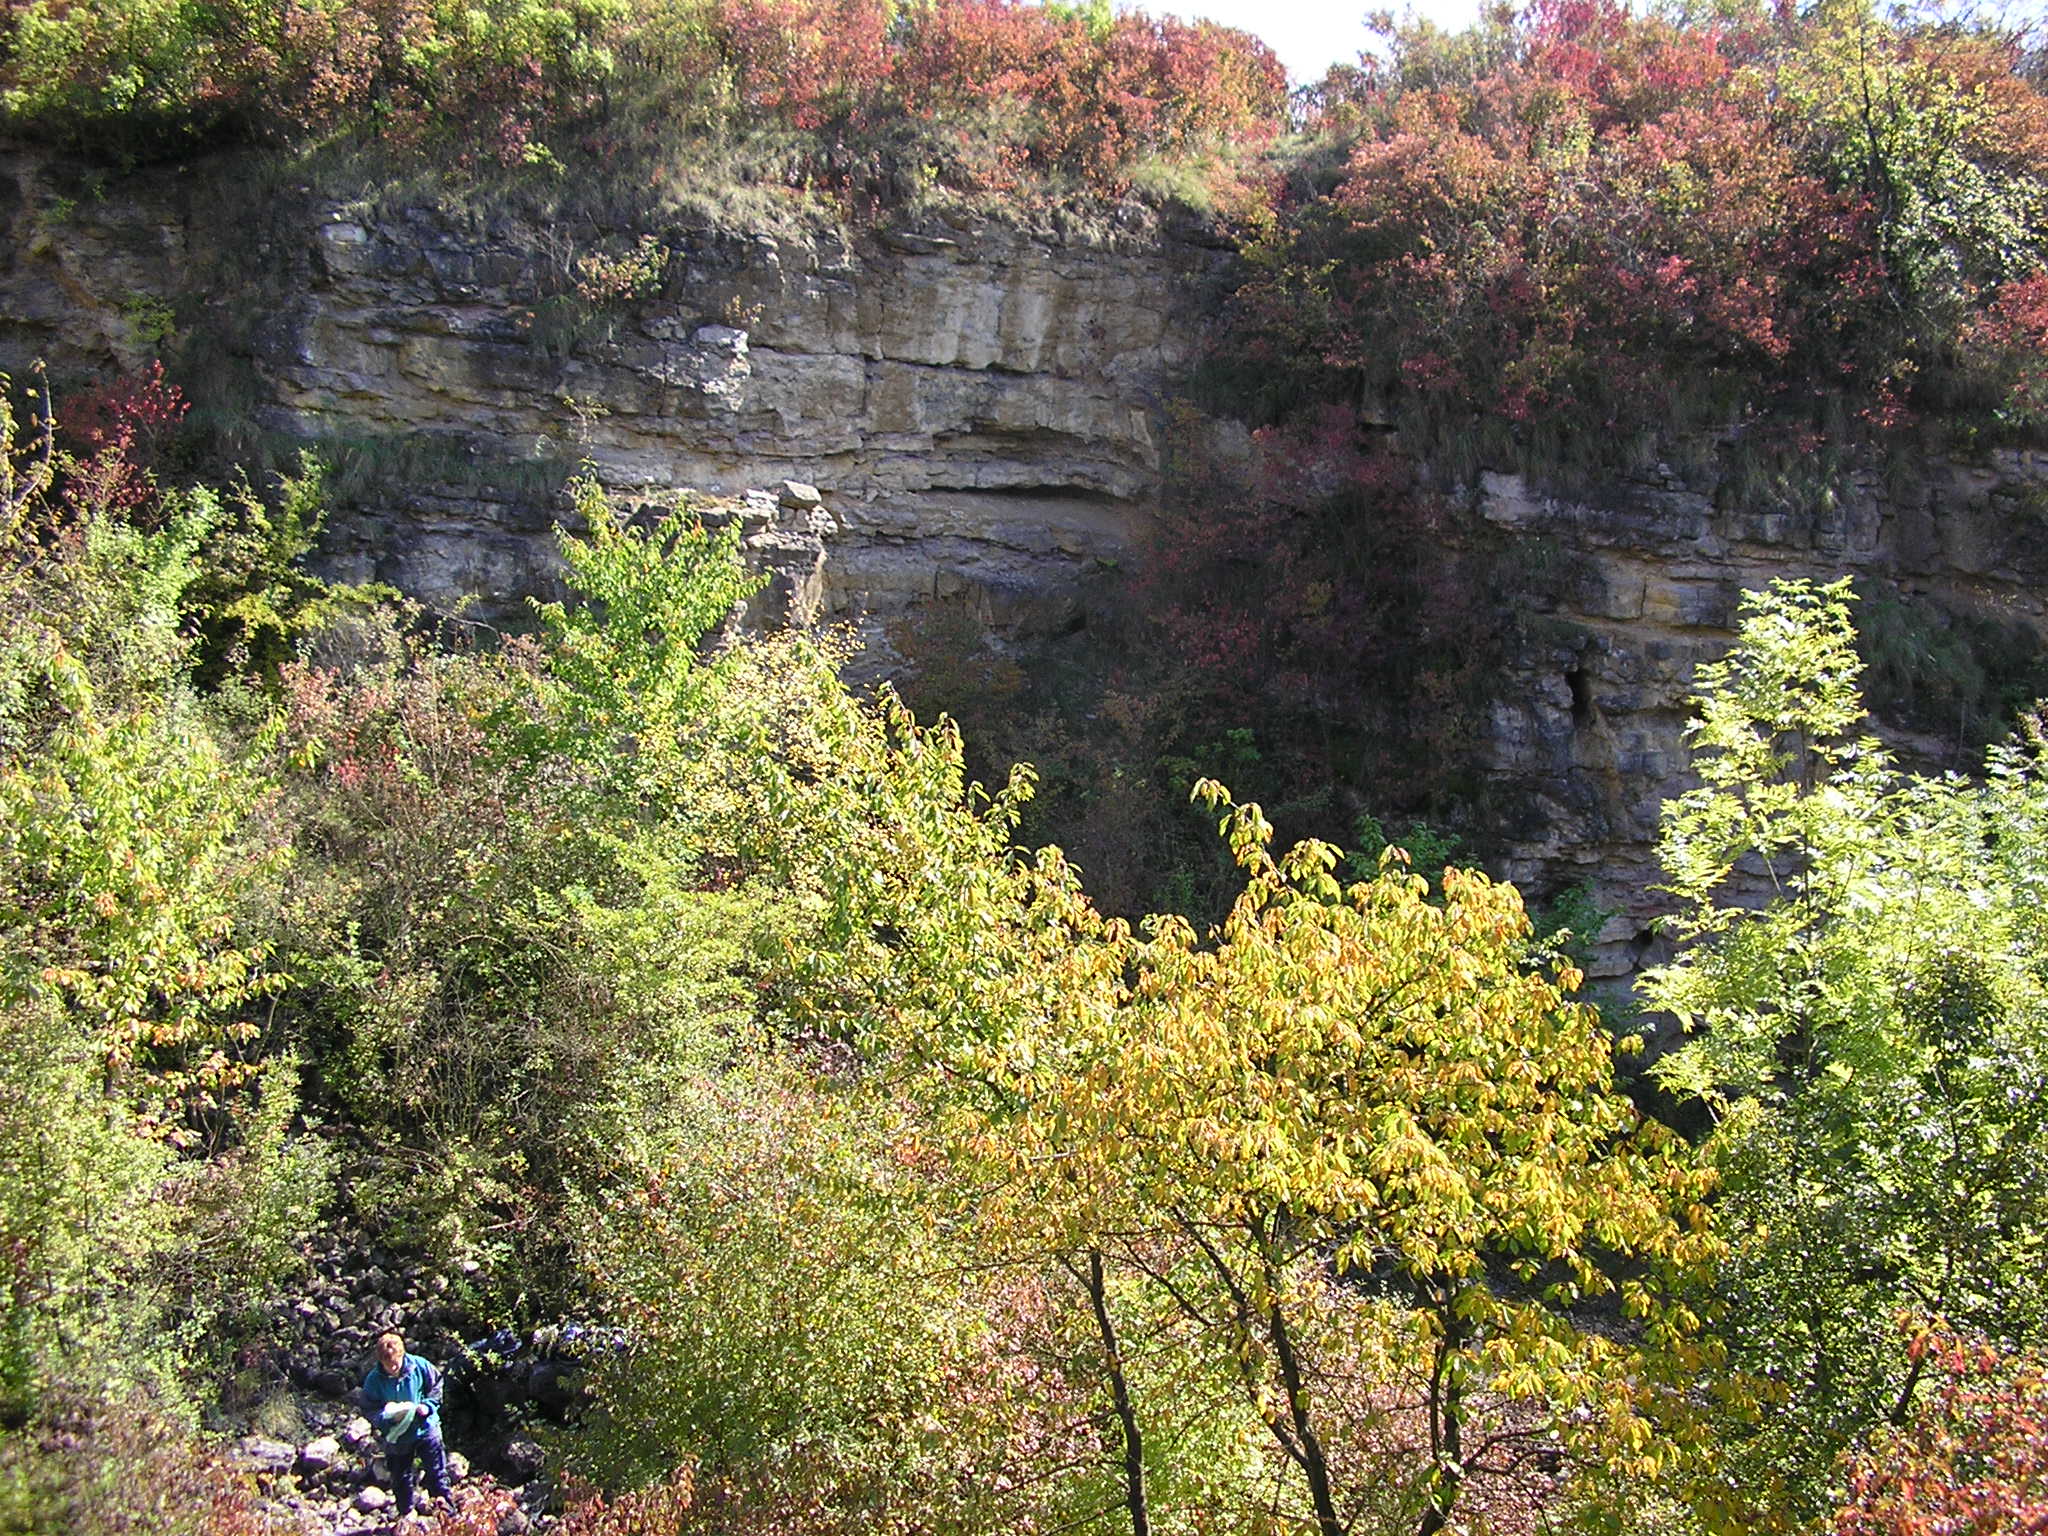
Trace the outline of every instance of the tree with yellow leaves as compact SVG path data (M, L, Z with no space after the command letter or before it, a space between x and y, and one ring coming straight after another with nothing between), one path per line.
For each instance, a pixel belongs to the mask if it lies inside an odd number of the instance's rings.
M1123 1005L1092 1013L1103 1033L1088 1047L1069 1039L1062 1069L1018 1072L1022 1132L1037 1161L1078 1190L1099 1170L1121 1169L1123 1198L1087 1203L1104 1221L1096 1240L1152 1273L1211 1348L1229 1360L1304 1492L1318 1536L1400 1524L1434 1536L1468 1488L1563 1464L1640 1478L1670 1470L1686 1442L1678 1385L1708 1361L1698 1322L1665 1282L1714 1258L1705 1175L1678 1141L1613 1090L1610 1042L1591 1007L1570 1000L1578 977L1531 962L1529 924L1516 890L1472 871L1446 870L1440 902L1392 851L1373 880L1340 884L1336 848L1307 841L1276 858L1264 816L1205 783L1248 885L1207 943L1179 918L1152 919Z
M978 803L962 777L957 740L886 708L785 793L765 793L763 821L830 874L816 888L818 944L801 990L818 1014L805 1020L859 1046L868 1087L918 1097L987 1264L1065 1273L1100 1347L1105 1447L1135 1536L1169 1523L1189 1472L1172 1453L1190 1395L1229 1382L1268 1445L1270 1519L1327 1535L1407 1529L1428 1536L1504 1500L1587 1493L1611 1476L1641 1482L1676 1469L1698 1432L1684 1396L1713 1350L1673 1282L1718 1254L1706 1209L1712 1181L1679 1140L1614 1091L1611 1042L1569 968L1538 965L1518 892L1472 871L1446 870L1439 897L1391 851L1372 880L1340 883L1338 849L1308 841L1276 857L1265 817L1205 784L1247 883L1225 922L1206 936L1171 916L1132 929L1097 912L1056 849L1026 857L1007 846L1022 785ZM888 815L873 815L877 785L898 797ZM1256 1498L1256 1474L1235 1485L1238 1499Z

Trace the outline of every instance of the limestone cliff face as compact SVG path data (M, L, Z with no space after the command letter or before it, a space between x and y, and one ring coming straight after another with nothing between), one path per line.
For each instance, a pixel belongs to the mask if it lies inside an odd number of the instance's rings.
M1741 594L1783 577L1856 578L1869 593L1912 604L1930 627L1988 621L2007 631L2013 645L2035 648L2048 629L2048 534L2039 521L2048 486L2048 452L2004 452L1978 467L1933 466L1911 490L1888 488L1872 475L1837 486L1824 509L1755 512L1665 476L1578 499L1545 494L1514 475L1485 474L1472 499L1476 516L1511 540L1532 578L1513 651L1484 732L1485 772L1506 812L1504 875L1538 892L1591 877L1601 904L1612 911L1592 974L1621 977L1666 955L1651 920L1669 905L1652 890L1661 802L1688 784L1683 734L1695 668L1727 651ZM1890 729L1886 733L1910 763L1969 766L1954 738Z
M338 575L387 580L434 603L476 593L490 611L548 587L561 477L583 459L625 500L687 487L721 493L788 479L819 486L837 523L823 595L824 617L857 623L884 666L891 624L935 601L955 604L1002 637L1062 626L1077 578L1123 554L1158 485L1158 415L1199 340L1195 309L1226 252L1146 226L1065 238L976 223L899 231L852 244L832 230L744 237L702 228L658 229L659 269L644 295L591 304L575 294L580 261L599 251L629 252L638 233L295 198L261 216L222 217L231 204L200 170L58 202L45 166L14 160L0 202L11 226L0 246L0 365L18 369L37 354L72 369L131 356L156 302L175 299L179 326L231 333L245 357L255 415L275 431L341 445L345 463L388 456L404 489L368 501L335 528L325 556Z
M935 224L850 242L830 230L746 237L704 228L659 228L660 279L645 296L595 305L571 299L582 258L630 251L642 231L444 214L420 206L335 202L296 188L252 211L228 167L167 172L61 197L62 175L32 158L0 156L0 368L46 358L57 375L132 363L167 329L204 340L245 397L233 406L284 436L324 441L357 489L324 554L335 573L389 581L437 605L477 594L488 616L550 587L561 478L586 458L624 502L798 482L740 502L750 556L777 575L758 618L849 621L864 633L870 670L888 671L904 621L949 610L1024 658L1081 619L1075 593L1086 576L1123 558L1159 494L1162 416L1201 346L1201 316L1232 259L1208 240L1146 224L1083 236ZM1596 972L1619 976L1656 957L1653 846L1660 802L1684 783L1683 719L1694 666L1726 650L1739 591L1778 576L1859 574L1939 615L1992 617L2031 639L2048 633L2048 541L2037 525L2048 494L2048 455L2009 454L1986 466L1932 471L1908 494L1866 480L1840 487L1827 512L1757 512L1666 475L1573 499L1492 474L1468 495L1468 536L1502 543L1523 572L1480 746L1508 874L1539 895L1585 877L1611 910Z

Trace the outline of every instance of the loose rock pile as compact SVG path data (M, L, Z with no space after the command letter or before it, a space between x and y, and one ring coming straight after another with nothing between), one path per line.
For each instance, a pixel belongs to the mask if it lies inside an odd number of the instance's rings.
M352 1396L374 1356L374 1338L388 1329L402 1332L411 1351L440 1365L455 1357L476 1322L453 1296L459 1279L406 1263L386 1248L352 1248L340 1237L326 1236L315 1249L312 1277L300 1293L285 1300L283 1320L296 1341L287 1354L286 1367L293 1381L326 1397Z
M381 1331L399 1330L411 1351L435 1363L445 1375L444 1428L450 1444L449 1468L463 1531L513 1536L549 1528L543 1451L523 1430L525 1414L535 1407L558 1410L572 1397L552 1331L492 1335L493 1353L474 1358L463 1342L481 1329L459 1300L467 1273L441 1274L380 1248L359 1248L332 1236L316 1245L311 1279L277 1305L281 1333L289 1339L280 1361L292 1391L265 1404L264 1433L247 1433L230 1446L229 1460L253 1479L265 1510L282 1530L310 1536L390 1536L399 1531L381 1441L354 1401ZM428 1503L416 1471L417 1513ZM409 1529L426 1532L435 1526L417 1519Z
M396 1536L401 1533L378 1440L366 1418L306 1401L303 1408L311 1435L300 1444L258 1435L245 1436L230 1447L230 1461L252 1475L260 1495L260 1507L283 1530L310 1536ZM486 1474L474 1474L464 1453L450 1451L449 1468L462 1530L513 1536L547 1529L551 1522L541 1511L547 1490L537 1481L515 1489ZM423 1534L436 1528L422 1489L411 1528Z

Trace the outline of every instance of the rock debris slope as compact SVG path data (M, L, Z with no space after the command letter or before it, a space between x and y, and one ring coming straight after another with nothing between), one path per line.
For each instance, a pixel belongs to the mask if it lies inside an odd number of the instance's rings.
M578 1337L573 1329L544 1329L523 1335L485 1333L461 1301L470 1274L433 1272L388 1250L357 1247L330 1235L317 1242L308 1279L276 1304L278 1333L287 1340L281 1375L291 1385L250 1409L228 1449L228 1462L255 1484L261 1508L281 1530L312 1536L379 1536L394 1529L395 1514L380 1443L354 1399L380 1331L401 1330L411 1348L444 1371L444 1423L456 1496L468 1529L510 1536L548 1526L545 1457L531 1430L570 1411L579 1396L577 1365L581 1346L601 1347L603 1340Z

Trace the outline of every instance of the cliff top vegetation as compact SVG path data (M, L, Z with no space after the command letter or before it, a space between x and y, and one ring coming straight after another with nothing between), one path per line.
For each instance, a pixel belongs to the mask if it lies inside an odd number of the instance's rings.
M379 0L367 4L122 0L86 6L27 0L6 9L0 106L18 132L102 155L144 161L237 141L301 150L345 140L468 170L549 172L623 163L643 179L702 162L707 149L750 140L747 172L869 203L898 204L930 189L1020 195L1036 184L1119 192L1147 159L1182 158L1272 137L1284 124L1288 82L1272 51L1247 34L1211 24L1113 11L1107 1L1045 5L995 0Z
M1275 422L1348 401L1362 424L1391 422L1451 479L1487 467L1707 463L1731 441L1759 477L1867 450L1978 448L2036 437L2048 418L2048 107L2038 41L1936 12L1887 14L1865 0L1631 9L1615 0L1540 0L1454 35L1415 25L1293 98L1274 54L1246 33L1108 6L988 0L378 0L364 3L13 0L0 19L0 115L13 132L132 166L225 144L373 152L387 177L406 164L581 196L602 185L641 211L725 185L867 218L958 197L1009 210L1104 203L1135 190L1189 199L1230 213L1251 264L1215 383L1232 410Z
M1975 446L2038 434L2048 415L2048 112L2038 40L1932 15L1889 15L1862 0L1822 0L1810 6L1628 7L1605 0L1544 0L1455 36L1414 30L1380 64L1334 73L1312 96L1323 148L1285 188L1274 238L1252 249L1260 273L1239 300L1247 339L1229 383L1284 416L1299 402L1351 399L1390 418L1457 478L1486 467L1642 464L1747 438L1753 463L1826 457L1832 466L1865 446Z

